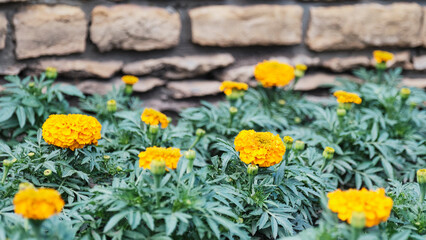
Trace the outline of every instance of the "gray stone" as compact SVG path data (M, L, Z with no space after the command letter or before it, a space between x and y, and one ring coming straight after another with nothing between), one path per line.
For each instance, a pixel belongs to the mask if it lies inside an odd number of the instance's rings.
M203 80L191 80L187 81L169 82L166 87L172 92L172 97L176 99L180 99L193 97L197 97L213 95L220 93L219 87L220 89L221 82L217 81Z
M181 79L199 76L206 74L216 69L228 66L236 60L229 54L217 54L215 55L202 55L196 56L174 57L170 57L145 60L126 64L123 68L123 72L127 74L138 75L146 75L161 71L160 75L165 78L172 79Z
M16 57L19 59L31 58L46 55L66 55L72 53L82 52L85 50L87 31L87 23L84 12L78 7L63 5L56 5L52 6L46 5L30 5L21 9L13 18L13 23L15 28L16 48Z
M90 38L97 46L101 52L117 49L144 51L156 49L166 49L175 46L179 43L179 39L181 27L180 17L178 13L174 12L170 12L163 8L151 7L146 7L138 5L124 4L110 7L104 6L98 6L93 9L92 14L92 23L90 29Z
M4 48L6 43L7 29L7 20L5 15L1 13L0 14L0 49L2 49Z
M333 58L327 60L322 63L322 66L336 72L341 72L349 70L351 70L362 67L367 67L371 65L370 62L371 60L366 56L355 56L351 57L347 57L341 58L337 57Z
M10 65L0 64L0 75L18 75L22 70L26 68L26 64L18 63Z
M401 85L403 86L410 87L414 87L422 89L425 89L426 87L426 78L404 78L402 81Z
M4 3L15 2L28 2L28 0L0 0L0 3Z
M220 80L224 81L228 81L245 82L247 83L254 79L254 65L248 65L246 66L242 66L226 69L219 77Z
M192 41L197 44L208 46L219 46L223 47L236 46L265 45L290 45L302 43L302 19L303 11L302 7L294 5L268 5L263 5L238 6L222 5L218 5L195 8L189 11L192 29Z
M104 82L91 80L87 80L77 84L77 88L79 88L83 93L88 94L94 94L105 95L114 88L112 87L118 88L124 84L120 79L115 79L115 80ZM165 81L160 79L149 77L151 78L141 78L138 83L136 83L133 87L134 92L141 92L139 93L147 92L159 86L163 86L165 83Z
M350 75L336 75L320 73L316 73L318 74L309 74L301 78L297 83L295 87L295 90L302 91L309 91L314 90L320 87L329 87L334 86L339 84L336 80L337 77L350 79L351 80L358 82L360 82L360 80Z
M423 17L423 10L420 5L413 3L396 3L388 5L383 5L375 4L363 4L339 6L327 7L313 7L310 11L310 21L307 33L306 43L312 50L319 51L331 50L354 49L359 49L371 46L377 46L381 47L386 46L409 47L419 46L421 43L420 31Z
M418 56L413 58L413 68L416 70L421 71L426 70L426 55L421 55L423 56Z
M122 69L123 62L119 61L107 61L101 62L89 60L71 60L63 59L59 60L55 59L49 60L41 60L38 64L33 66L32 68L39 71L44 71L48 67L53 67L57 69L59 75L72 78L88 78L92 77L103 78L110 78L116 73Z

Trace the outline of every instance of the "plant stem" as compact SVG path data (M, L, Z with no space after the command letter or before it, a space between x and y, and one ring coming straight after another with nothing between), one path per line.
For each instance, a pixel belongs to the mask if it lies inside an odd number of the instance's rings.
M161 195L159 191L161 181L162 177L162 175L154 175L155 194L156 196L156 205L158 209L160 206L160 201Z
M200 136L197 136L195 140L189 148L190 149L194 148L197 143L198 143L201 138Z
M247 176L249 177L249 189L251 193L253 193L253 189L252 188L254 180L254 176L252 175Z
M326 165L326 161L328 160L324 159L323 163L320 170L321 174L324 170Z
M351 234L351 240L356 240L358 239L361 232L361 229L353 227L350 229L352 229Z
M193 169L193 166L194 160L189 160L188 162L187 169L187 173L191 173Z
M3 170L3 176L1 182L1 184L4 184L5 181L10 168L11 167L5 167L4 165Z

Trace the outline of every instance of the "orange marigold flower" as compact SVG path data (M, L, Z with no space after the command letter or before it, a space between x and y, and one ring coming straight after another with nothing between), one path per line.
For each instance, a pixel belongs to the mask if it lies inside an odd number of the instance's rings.
M287 64L276 61L265 61L257 64L254 71L254 75L257 81L258 81L265 87L271 87L275 86L280 87L288 85L295 76L295 72L293 67Z
M133 85L139 81L138 77L130 75L124 75L126 76L122 76L121 80L126 84L129 85Z
M145 123L149 125L157 125L161 123L161 127L164 128L166 128L170 122L166 115L158 111L151 108L145 108L144 111L141 116L141 120Z
M42 135L45 141L49 144L57 146L63 148L68 148L74 151L77 148L82 148L87 145L91 145L92 144L97 145L98 141L101 137L101 130L102 126L97 119L93 117L80 114L70 114L66 115L62 114L55 114L50 116L45 122L42 127Z
M342 103L352 103L361 104L362 102L362 100L357 94L343 91L341 90L334 92L334 96L337 98L337 102Z
M56 189L42 188L37 189L33 187L29 187L21 190L16 194L13 200L13 203L15 207L15 213L23 216L24 218L38 220L43 220L48 218L60 212L64 206L64 202L59 193Z
M234 141L235 148L240 154L240 158L244 163L249 164L255 164L261 167L269 167L281 162L286 149L283 142L280 137L269 132L256 132L253 130L242 130L237 136Z
M373 55L377 63L385 63L393 59L394 57L395 56L391 53L386 51L377 50L373 52Z
M158 160L165 161L167 167L171 169L176 169L179 160L182 155L181 154L180 149L176 148L170 148L172 147L167 148L157 147L153 146L155 147L149 147L144 151L139 153L139 167L141 167L145 169L150 169L150 165L153 160Z
M233 94L232 93L233 90L242 91L246 91L248 88L248 84L240 82L227 81L223 81L220 87L220 91L224 92L227 95Z
M335 191L327 194L328 200L328 208L333 212L337 213L340 220L351 223L352 214L355 212L361 212L365 214L366 220L366 227L372 227L387 220L390 215L393 203L392 198L385 196L385 190L381 188L375 191L370 191L364 188L360 190L352 189L345 191L338 189Z

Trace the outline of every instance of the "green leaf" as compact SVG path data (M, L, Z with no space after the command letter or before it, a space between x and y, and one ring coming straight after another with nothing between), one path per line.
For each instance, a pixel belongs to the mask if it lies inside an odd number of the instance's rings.
M116 226L118 222L126 216L128 212L126 211L124 212L120 212L116 214L111 218L110 219L107 224L106 224L103 232L106 233L112 229Z
M20 105L17 109L16 113L20 127L22 128L24 127L26 122L26 118L25 109L21 106Z
M174 215L170 215L168 216L167 216L165 220L166 222L166 235L170 235L174 230L176 227L177 223L177 219Z
M0 109L0 122L2 122L8 120L14 113L16 109L15 105L10 107L5 107Z
M147 225L150 230L154 230L154 221L153 217L148 213L146 212L142 214L142 218Z
M409 237L411 233L411 231L410 230L407 230L403 231L393 235L390 239L391 240L407 240Z

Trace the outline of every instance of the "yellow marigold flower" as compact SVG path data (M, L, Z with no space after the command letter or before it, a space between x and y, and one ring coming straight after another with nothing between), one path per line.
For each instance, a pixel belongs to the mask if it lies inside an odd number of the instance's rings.
M224 92L226 95L230 95L231 94L233 90L242 91L246 91L248 88L248 84L240 82L226 81L222 82L222 83L220 87L220 91Z
M328 200L328 208L333 212L337 213L340 220L351 223L352 215L355 212L364 212L366 219L366 227L372 227L387 220L390 215L393 203L392 198L385 196L385 190L381 188L375 191L370 191L364 188L360 190L350 189L346 191L342 191L339 189L333 192L327 194Z
M158 111L151 108L145 108L144 111L141 116L141 120L145 123L149 125L157 125L161 123L161 127L164 128L166 128L170 122L166 115Z
M16 194L13 200L13 203L15 207L15 213L23 216L24 218L38 220L43 220L48 218L55 214L60 213L64 206L64 202L59 193L59 192L53 189L45 188L40 188L38 189L29 187L21 190Z
M56 115L50 115L48 119L45 122L42 127L42 135L45 141L49 144L57 146L63 148L68 148L74 151L77 148L82 148L86 145L90 145L93 144L97 145L98 141L101 137L101 125L96 118L89 116L78 114L69 114L67 115L60 114Z
M343 91L341 90L334 92L334 96L337 98L337 102L342 103L352 103L361 104L362 102L362 100L357 94Z
M373 52L373 55L377 63L386 63L388 61L392 60L394 57L395 56L391 53L386 51L377 50Z
M297 64L295 67L296 69L302 71L306 71L307 70L307 66L304 64Z
M288 85L295 77L294 68L287 64L276 61L265 61L257 64L254 71L254 75L257 81L258 81L265 87L271 87L276 86L280 87Z
M121 79L125 84L129 85L133 85L139 81L138 77L130 75L126 75L121 78Z
M281 162L286 149L283 142L280 137L269 132L256 132L253 130L242 130L237 136L234 141L236 151L240 152L240 158L244 163L249 164L255 164L261 167L269 167Z
M150 169L151 167L151 162L154 160L164 161L167 167L171 169L176 169L179 160L182 155L181 154L180 149L176 148L170 148L172 147L167 148L157 147L153 146L155 147L149 147L144 151L139 153L139 167L141 167L145 169Z

